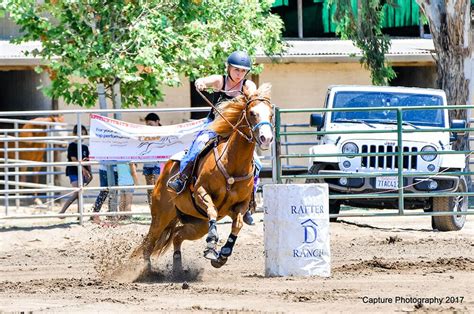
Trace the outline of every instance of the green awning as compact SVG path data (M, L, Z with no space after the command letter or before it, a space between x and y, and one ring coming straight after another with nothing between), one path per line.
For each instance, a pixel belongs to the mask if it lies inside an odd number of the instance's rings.
M274 0L272 7L284 6L288 6L289 5L288 1L290 0ZM322 3L328 1L326 0L313 0L314 3Z
M401 27L414 26L419 25L419 17L420 19L419 7L415 0L393 0L394 6L388 5L384 6L384 19L382 23L383 28ZM322 20L325 33L336 32L337 23L332 20L335 12L335 4L328 5L328 1L325 0L323 5ZM357 0L351 0L353 10L357 13Z
M272 3L272 7L284 6L288 6L288 0L275 0L273 4Z
M384 19L382 27L387 28L395 27L414 26L419 25L419 21L420 17L419 12L419 7L415 0L396 0L394 2L396 6L385 5L384 10Z

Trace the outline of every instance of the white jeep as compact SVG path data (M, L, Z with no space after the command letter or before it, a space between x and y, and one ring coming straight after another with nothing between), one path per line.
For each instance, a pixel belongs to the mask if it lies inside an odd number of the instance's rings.
M452 196L430 197L429 192L468 192L465 177L448 173L463 171L466 165L464 154L437 154L437 152L452 151L452 142L458 134L444 130L450 127L454 129L465 128L467 123L463 120L453 120L450 125L448 110L443 108L433 109L419 108L426 106L447 106L446 96L443 90L399 87L353 86L331 86L326 95L325 108L337 110L311 116L311 125L326 133L318 136L318 144L310 148L310 154L315 154L310 159L309 174L329 175L327 178L308 179L307 182L323 182L328 183L331 194L349 194L398 192L398 179L397 174L400 164L404 174L420 173L420 176L403 176L404 202L404 209L423 209L427 211L467 211L467 196ZM354 198L330 200L330 213L335 214L339 213L341 204L358 207L373 208L398 208L398 197L391 198ZM460 230L465 223L466 215L432 216L432 227L441 231ZM399 150L397 128L397 109L392 107L403 107L400 113L403 132L402 137L403 160L399 161ZM422 197L409 197L409 193L427 193ZM373 176L345 176L345 174L373 174ZM364 111L357 108L384 108ZM408 111L406 107L419 107ZM432 129L432 131L419 132L424 129ZM355 110L338 110L346 108Z

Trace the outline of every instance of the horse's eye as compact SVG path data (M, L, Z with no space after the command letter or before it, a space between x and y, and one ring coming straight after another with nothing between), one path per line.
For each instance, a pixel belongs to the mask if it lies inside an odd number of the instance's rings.
M250 111L250 114L252 117L256 117L257 114L253 111Z

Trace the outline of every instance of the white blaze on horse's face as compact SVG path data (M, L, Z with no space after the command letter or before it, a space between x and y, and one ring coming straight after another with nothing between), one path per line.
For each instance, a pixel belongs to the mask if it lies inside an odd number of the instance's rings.
M250 109L250 116L254 126L252 130L259 146L262 150L266 150L270 148L270 144L272 143L273 139L273 108L268 103L264 102L259 102Z
M50 128L53 130L55 130L49 135L54 136L61 137L65 137L69 135L68 131L65 126L61 125L55 125ZM67 147L68 145L67 141L65 141L64 144L59 144L59 146L63 147Z

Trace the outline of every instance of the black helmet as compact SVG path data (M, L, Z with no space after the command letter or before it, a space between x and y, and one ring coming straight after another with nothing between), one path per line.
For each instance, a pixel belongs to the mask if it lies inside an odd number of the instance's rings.
M250 70L252 66L251 60L247 53L243 51L235 51L229 56L227 60L227 64L237 68L245 69L246 70Z

